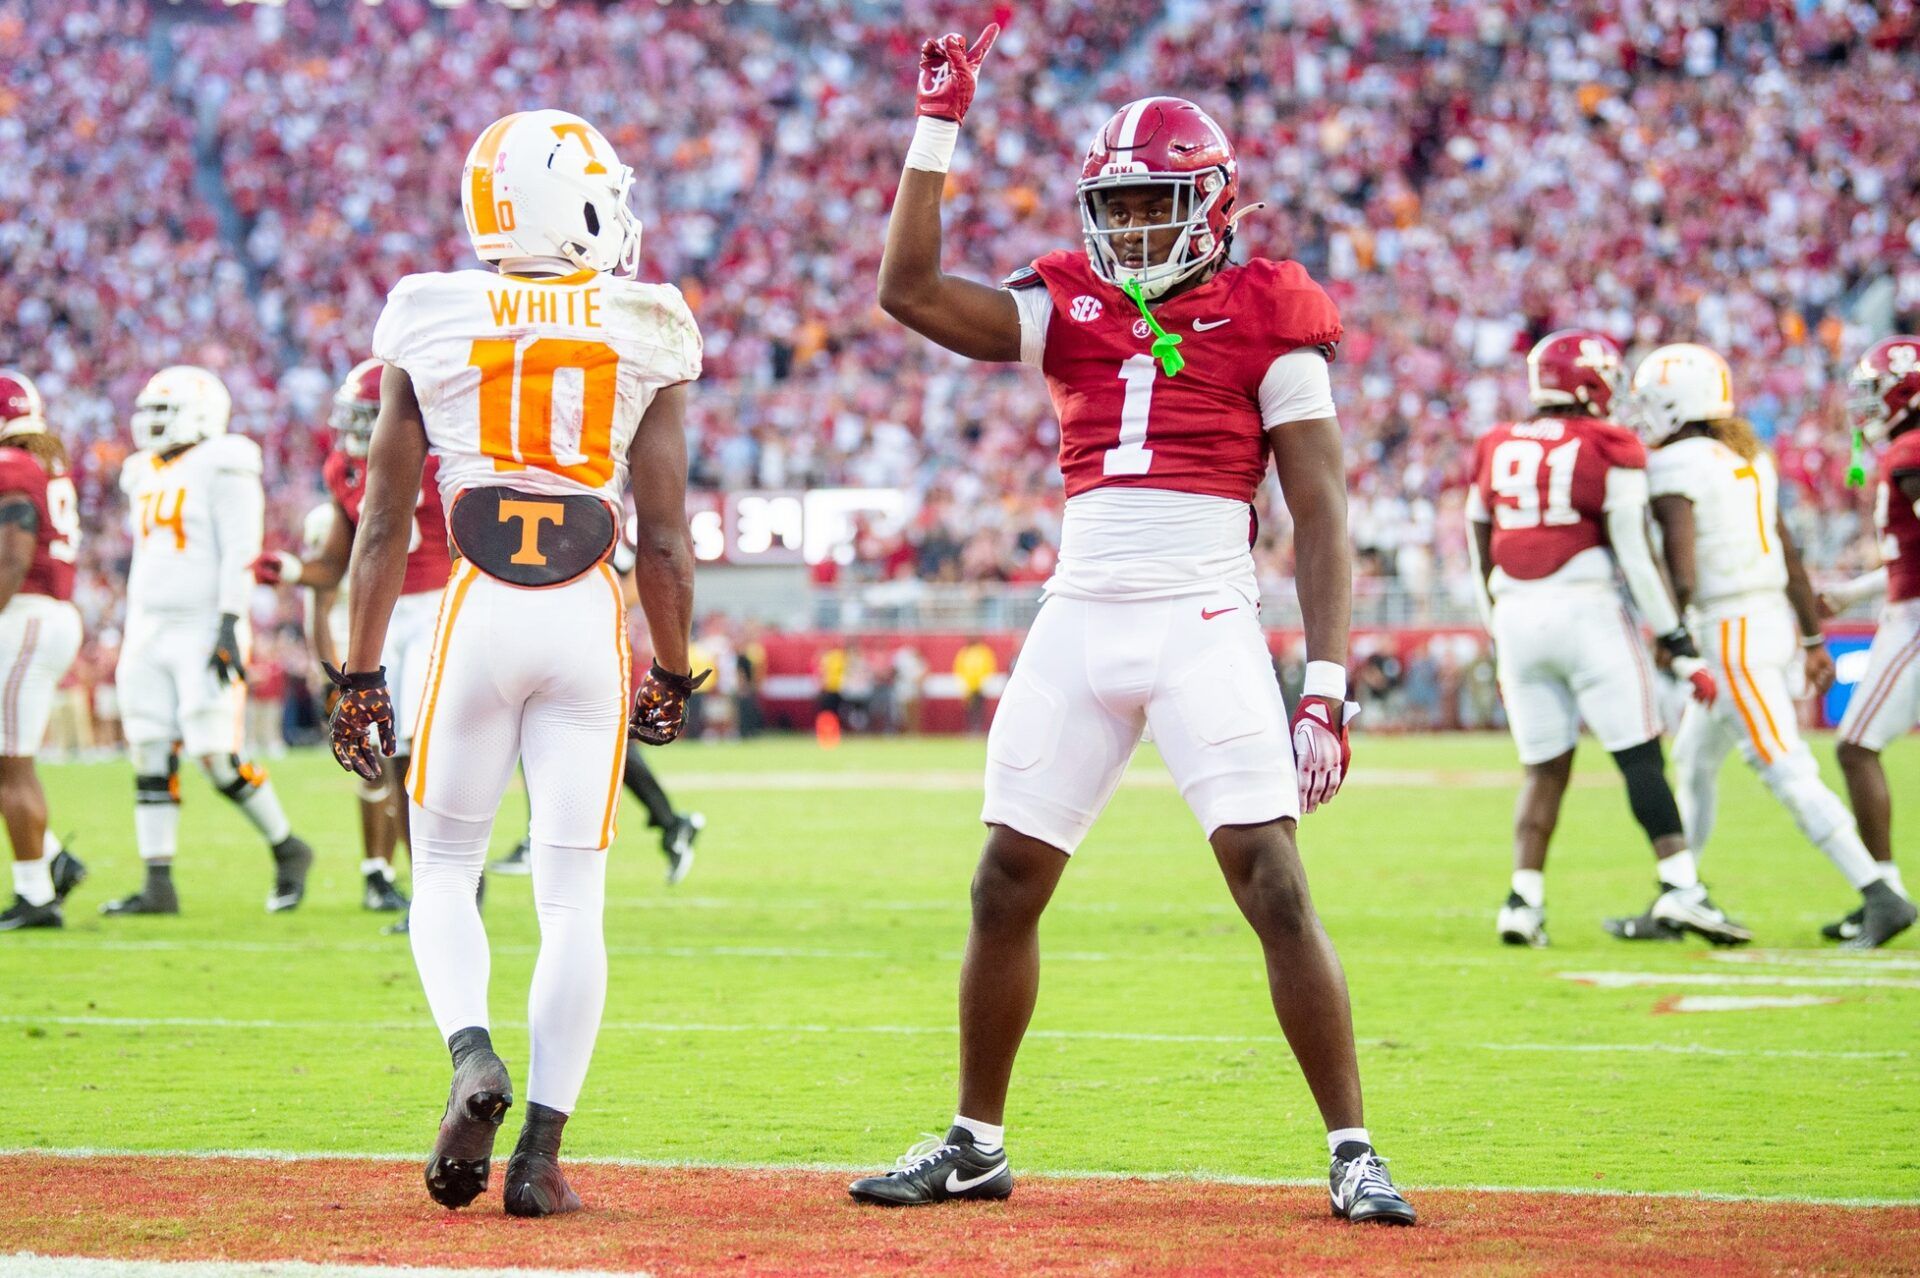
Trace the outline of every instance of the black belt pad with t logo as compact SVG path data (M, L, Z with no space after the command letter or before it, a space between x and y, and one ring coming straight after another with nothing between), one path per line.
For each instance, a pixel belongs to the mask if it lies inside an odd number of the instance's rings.
M586 494L551 495L529 493L506 487L487 486L464 489L456 499L447 521L455 551L489 575L514 586L536 588L560 585L572 581L605 559L614 545L618 527L611 506L603 500Z

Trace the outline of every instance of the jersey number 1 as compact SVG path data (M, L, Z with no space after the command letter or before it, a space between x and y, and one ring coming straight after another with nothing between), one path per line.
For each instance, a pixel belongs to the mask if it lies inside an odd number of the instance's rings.
M1104 475L1143 475L1148 473L1153 457L1152 451L1145 446L1152 395L1158 368L1153 356L1135 353L1121 363L1119 376L1126 384L1120 420L1119 444L1105 452L1103 470Z
M605 485L616 471L611 453L619 355L604 342L541 337L521 349L515 339L483 339L474 341L469 363L480 370L480 452L494 460L496 469L517 469L530 466L558 474L594 489ZM556 450L553 426L556 373L577 373L580 386L579 436L569 457Z
M1572 491L1578 454L1582 440L1575 438L1548 451L1539 441L1525 439L1508 439L1496 447L1490 460L1490 485L1498 499L1494 511L1496 525L1505 530L1578 524L1580 516L1572 505ZM1539 474L1543 461L1548 472L1544 508Z

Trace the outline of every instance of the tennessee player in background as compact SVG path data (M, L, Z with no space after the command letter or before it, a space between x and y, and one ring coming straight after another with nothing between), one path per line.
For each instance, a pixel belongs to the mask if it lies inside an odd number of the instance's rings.
M270 844L276 877L265 906L270 913L291 910L301 902L313 852L295 835L263 767L242 758L248 600L254 583L248 566L261 551L264 505L261 450L254 440L227 434L232 399L219 378L204 368L174 365L155 374L138 396L131 425L137 451L124 462L119 485L129 498L134 550L127 585L127 618L116 678L125 734L136 773L135 834L147 877L141 890L101 907L109 915L176 914L180 908L170 869L177 849L179 749L198 761L215 788L235 805Z
M1652 350L1635 370L1632 396L1636 424L1653 448L1647 474L1667 570L1724 696L1713 705L1687 705L1675 738L1674 758L1682 816L1691 848L1703 851L1712 831L1721 765L1734 747L1794 818L1803 835L1828 857L1862 898L1865 923L1850 948L1875 948L1913 924L1916 909L1884 883L1845 805L1822 781L1810 750L1799 735L1793 688L1802 681L1817 694L1833 683L1833 666L1819 625L1814 594L1778 507L1778 476L1771 457L1735 412L1730 369L1717 352L1682 342Z
M1828 616L1868 599L1885 596L1864 677L1857 683L1839 727L1837 753L1860 834L1888 887L1905 898L1908 894L1893 858L1891 836L1892 800L1880 756L1884 748L1920 723L1920 336L1902 335L1882 340L1864 353L1851 375L1848 408L1851 427L1877 446L1884 444L1875 491L1874 512L1882 566L1831 591L1820 603ZM1865 905L1822 930L1829 939L1851 941L1863 934L1866 918Z
M1655 909L1660 919L1719 943L1742 943L1751 937L1707 899L1662 760L1654 675L1635 620L1619 596L1615 568L1625 578L1630 595L1695 698L1711 702L1717 692L1656 568L1647 537L1646 450L1632 432L1608 419L1624 376L1620 350L1610 337L1596 331L1569 328L1541 338L1526 358L1533 418L1494 427L1477 444L1467 508L1476 595L1495 648L1498 682L1524 775L1514 823L1514 866L1509 895L1495 922L1505 943L1545 946L1544 865L1571 773L1580 724L1584 721L1621 770L1632 812L1653 847L1661 890Z
M362 784L361 801L379 810L363 814L363 906L370 911L403 912L409 903L395 885L394 855L397 843L407 838L407 807L400 799L431 656L433 627L441 591L452 571L444 514L436 482L437 462L428 459L413 523L401 593L395 604L382 663L396 692L396 755L384 763L385 779ZM356 364L336 392L330 420L336 444L324 463L323 477L332 500L332 516L317 552L305 560L285 552L264 552L252 565L255 579L264 584L292 584L333 595L344 579L366 489L366 459L379 406L383 363L371 358ZM323 665L334 663L331 631L319 656ZM314 631L326 626L326 614L316 605Z
M587 121L562 111L517 112L488 126L468 153L461 192L474 252L494 269L408 276L394 286L374 333L373 354L387 364L349 572L350 640L331 731L337 759L371 781L396 746L395 716L381 661L396 600L405 592L407 555L425 467L432 456L459 564L444 589L408 782L413 863L412 948L431 1010L453 1058L449 1100L425 1175L429 1195L448 1208L465 1206L486 1189L495 1134L513 1098L510 1074L489 1041L489 944L475 899L497 809L516 762L524 767L531 811L533 896L542 938L527 1005L531 1045L526 1122L506 1171L505 1210L542 1217L581 1207L557 1163L563 1128L583 1085L605 1002L607 971L603 926L606 865L629 735L660 745L678 737L696 680L688 663L694 559L685 514L685 386L701 373L701 336L676 288L636 281L640 228L626 202L633 174ZM630 699L626 607L607 557L617 541L622 492L630 480L638 524L637 584L656 655L636 700Z
M960 982L960 1105L948 1134L913 1149L894 1172L855 1181L850 1192L861 1202L903 1206L1010 1195L1014 1184L1004 1144L1005 1099L1014 1060L1035 1003L1039 974L1038 921L1073 853L1107 802L1147 726L1208 840L1237 903L1263 943L1272 1002L1329 1130L1331 1207L1346 1219L1412 1224L1415 1212L1394 1188L1366 1133L1344 973L1313 908L1295 841L1297 817L1334 797L1346 768L1346 673L1352 589L1341 440L1327 366L1342 332L1335 306L1296 262L1229 259L1238 171L1232 146L1212 118L1186 100L1156 96L1125 105L1096 134L1077 183L1085 248L1049 253L996 288L941 273L941 199L956 138L996 26L971 51L959 34L926 42L921 55L915 137L895 199L879 281L879 302L897 320L948 349L977 360L1027 363L1045 374L1061 421L1060 461L1067 495L1059 563L990 729L983 819L989 831L972 889L972 920ZM1273 462L1293 518L1309 667L1291 728L1256 611L1259 594L1249 547L1254 493Z
M85 878L86 868L47 830L47 803L34 763L43 742L57 687L76 657L83 636L80 615L70 601L79 531L77 500L63 443L48 431L40 394L25 374L0 369L0 669L6 672L0 691L0 818L4 818L13 852L14 901L0 916L0 931L63 926L61 902Z

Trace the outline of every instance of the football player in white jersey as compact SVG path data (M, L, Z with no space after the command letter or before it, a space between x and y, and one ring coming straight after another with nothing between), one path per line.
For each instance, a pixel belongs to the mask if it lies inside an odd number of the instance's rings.
M475 901L498 805L517 760L524 767L532 817L532 880L542 941L529 996L528 1116L506 1173L505 1210L539 1217L580 1207L557 1162L562 1132L585 1078L605 999L604 881L628 736L663 745L678 737L696 679L689 662L693 558L685 511L685 387L701 373L701 341L694 319L676 288L636 281L640 228L626 203L633 176L599 132L577 115L538 109L492 123L469 150L461 190L474 252L493 269L407 276L394 287L373 336L373 354L388 364L368 462L368 484L349 569L350 639L332 731L336 758L371 781L395 746L394 717L379 654L402 582L415 504L428 454L434 457L458 563L444 590L408 780L414 878L411 943L430 1007L453 1058L453 1085L425 1177L430 1196L447 1207L465 1206L486 1189L494 1137L513 1096L510 1075L489 1041L489 945ZM631 700L626 608L609 557L629 476L639 525L637 583L655 661Z
M147 880L139 891L101 907L109 915L176 914L180 908L170 872L177 845L179 750L196 760L219 792L235 804L265 838L275 861L275 881L265 906L271 913L291 910L301 902L313 852L295 835L263 767L243 758L248 599L254 586L249 565L261 550L264 506L261 450L252 440L227 433L232 399L217 376L203 368L182 365L163 369L152 377L136 400L131 429L139 449L124 463L119 484L129 499L134 548L127 589L127 619L116 679L126 737L136 772L135 833Z
M1689 703L1673 745L1678 797L1689 846L1699 855L1713 829L1719 768L1735 746L1812 842L1821 849L1862 896L1863 925L1851 948L1876 948L1914 923L1916 909L1883 880L1845 804L1823 783L1810 750L1798 732L1794 695L1797 687L1822 692L1833 682L1834 668L1819 625L1815 596L1780 512L1777 471L1770 456L1735 410L1729 366L1705 346L1683 343L1656 348L1635 369L1632 416L1650 446L1649 485L1666 561L1679 603L1689 608L1696 641L1724 693L1713 705Z

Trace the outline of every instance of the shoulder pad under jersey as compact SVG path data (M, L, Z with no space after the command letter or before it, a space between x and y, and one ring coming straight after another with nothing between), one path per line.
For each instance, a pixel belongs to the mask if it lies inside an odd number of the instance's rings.
M1029 265L1014 271L1002 279L1000 287L1006 289L1020 289L1041 286L1045 283L1035 266Z

